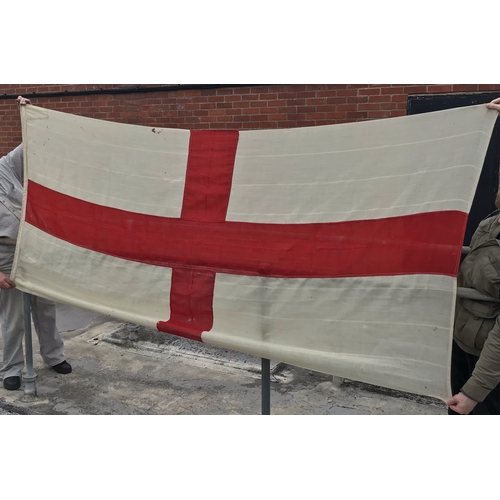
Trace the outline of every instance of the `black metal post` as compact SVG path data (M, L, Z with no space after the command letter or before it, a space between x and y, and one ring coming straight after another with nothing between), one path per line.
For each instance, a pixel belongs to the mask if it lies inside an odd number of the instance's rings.
M262 359L262 367L261 371L262 377L262 415L270 415L270 360L266 359Z

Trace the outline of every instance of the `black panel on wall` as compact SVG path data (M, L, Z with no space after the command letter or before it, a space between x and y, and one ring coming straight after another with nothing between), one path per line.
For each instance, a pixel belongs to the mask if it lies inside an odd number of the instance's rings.
M487 154L471 210L465 235L464 245L468 246L472 236L480 221L495 210L494 202L499 184L500 148L500 120L497 120ZM410 115L444 110L454 108L488 103L500 96L500 92L494 93L452 94L438 94L409 96L408 101L407 114Z

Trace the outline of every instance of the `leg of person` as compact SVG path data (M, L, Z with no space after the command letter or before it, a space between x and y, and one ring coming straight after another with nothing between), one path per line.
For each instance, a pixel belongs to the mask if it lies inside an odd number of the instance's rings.
M40 353L45 363L59 373L67 374L72 372L71 367L65 358L64 351L64 344L56 325L56 310L54 302L40 297L31 296L31 306L33 319L40 346Z
M24 368L24 354L23 350L24 328L23 301L22 292L16 289L0 290L0 317L3 341L3 365L0 374L3 377L4 387L9 390L18 390L21 384L21 375Z
M458 394L470 377L472 373L470 365L469 355L465 352L453 340L451 366L451 389L453 395ZM448 415L459 415L459 414L448 408Z
M479 358L463 351L454 341L452 355L452 372L451 381L453 394L457 394L465 384L472 374ZM477 404L470 415L500 415L500 386L497 386L487 397L483 402ZM448 409L448 415L459 415L452 410Z

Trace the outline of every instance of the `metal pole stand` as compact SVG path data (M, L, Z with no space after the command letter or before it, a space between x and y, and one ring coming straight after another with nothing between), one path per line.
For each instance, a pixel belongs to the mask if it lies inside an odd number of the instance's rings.
M140 326L135 324L129 323L127 323L127 329L129 333L129 340L132 341L137 341L139 337L138 334Z
M25 336L26 366L26 374L21 377L24 383L24 395L21 399L21 401L26 403L34 401L37 395L36 382L37 376L34 371L33 362L32 329L31 328L31 295L23 293L24 314Z
M262 377L262 415L271 415L270 408L270 360L266 359L262 359L262 367L261 371Z

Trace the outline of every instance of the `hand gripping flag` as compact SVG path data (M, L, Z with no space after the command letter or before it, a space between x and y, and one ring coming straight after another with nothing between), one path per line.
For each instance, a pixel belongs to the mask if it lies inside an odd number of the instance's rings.
M480 106L422 115L351 124L283 130L243 131L192 131L117 124L29 106L22 108L26 194L13 276L21 290L175 335L325 373L408 392L442 398L449 397L449 370L457 274L466 222L497 114Z

